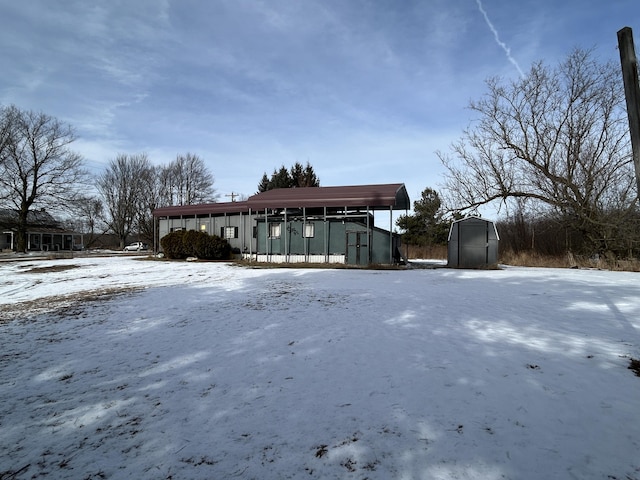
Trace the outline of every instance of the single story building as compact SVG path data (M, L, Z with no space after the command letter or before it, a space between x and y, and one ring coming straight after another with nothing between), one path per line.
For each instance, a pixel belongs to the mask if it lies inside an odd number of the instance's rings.
M392 214L394 210L408 210L411 204L404 184L370 185L276 189L250 196L246 201L163 207L153 211L154 218L157 223L159 239L171 232L178 230L197 230L215 234L227 239L234 251L242 254L244 259L262 262L279 262L343 263L353 265L390 264L400 262L400 237L392 231ZM375 211L389 211L389 230L382 229L374 224Z
M66 229L50 214L44 209L29 211L27 218L27 251L34 251L82 250L83 246L83 235ZM18 217L16 210L6 209L0 209L0 250L13 250L17 248L16 241Z
M448 240L448 266L452 268L488 268L498 264L498 251L499 237L494 222L473 216L455 221L451 224Z

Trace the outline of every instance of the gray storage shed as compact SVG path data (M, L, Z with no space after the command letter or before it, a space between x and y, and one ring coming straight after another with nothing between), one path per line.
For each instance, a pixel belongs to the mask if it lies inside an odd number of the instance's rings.
M448 239L448 267L455 268L484 268L495 266L498 261L498 249L499 237L494 222L477 217L468 217L454 222L451 226Z

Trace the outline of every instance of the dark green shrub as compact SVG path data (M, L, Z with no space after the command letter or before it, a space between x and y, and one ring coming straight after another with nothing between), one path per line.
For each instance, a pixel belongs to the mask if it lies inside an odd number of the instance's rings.
M225 260L230 259L231 248L228 242L224 239L215 235L209 235L203 233L194 239L193 248L195 256L202 259Z
M166 256L172 259L180 259L192 256L202 259L217 260L226 260L230 258L231 247L226 240L214 235L209 235L204 232L192 230L188 231L178 231L170 233L161 239L161 245Z
M182 238L184 253L185 252L187 256L202 258L198 254L197 248L197 244L202 241L202 237L209 237L206 233L194 230L190 230L185 232Z
M160 243L163 251L166 257L172 259L179 259L188 257L190 255L185 250L183 242L183 237L186 232L182 231L174 231L161 238Z

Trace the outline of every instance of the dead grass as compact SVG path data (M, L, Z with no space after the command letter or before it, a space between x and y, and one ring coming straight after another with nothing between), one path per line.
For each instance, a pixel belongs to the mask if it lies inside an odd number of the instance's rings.
M141 287L112 287L89 292L87 291L64 295L41 298L37 299L3 306L0 312L0 322L4 322L16 320L28 321L33 316L46 313L67 317L79 316L86 308L88 303L92 303L109 300L119 296L128 295L144 289Z
M568 256L557 257L553 256L544 256L531 252L520 252L516 253L512 252L503 252L500 257L500 263L515 266L542 267L549 268L571 268L576 266L575 261L572 262Z
M400 249L402 254L407 256L408 259L447 259L448 253L447 245L420 246L412 245L403 245Z
M19 273L45 273L60 272L70 270L77 268L80 268L80 265L51 265L53 266L41 267L36 267L25 270Z
M605 256L601 256L596 258L584 256L575 255L570 252L566 255L560 256L546 256L538 254L534 252L521 252L515 253L510 251L508 252L502 252L500 256L500 263L515 266L541 267L548 268L573 268L596 269L615 271L625 271L640 272L640 261L636 259L623 260Z

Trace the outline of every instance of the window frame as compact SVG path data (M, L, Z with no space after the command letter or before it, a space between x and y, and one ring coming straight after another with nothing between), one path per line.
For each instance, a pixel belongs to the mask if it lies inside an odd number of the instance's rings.
M303 238L314 238L315 236L315 224L313 223L305 223L303 227Z
M281 238L281 223L277 223L275 222L273 223L269 223L268 226L268 238L271 239L277 239Z
M222 232L222 238L229 240L238 238L238 227L236 226L223 226L225 227L221 227Z

